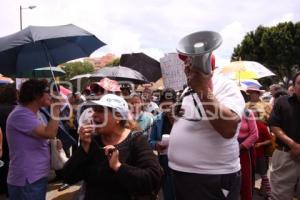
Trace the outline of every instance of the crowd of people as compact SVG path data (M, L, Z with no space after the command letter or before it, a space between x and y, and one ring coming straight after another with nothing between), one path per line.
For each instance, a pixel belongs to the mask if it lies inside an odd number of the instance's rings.
M33 199L38 200L45 199L51 162L50 140L57 138L55 148L63 150L68 158L62 169L56 169L56 175L63 183L63 188L81 181L80 197L86 200L93 199L156 199L159 191L163 190L163 199L168 200L228 199L233 200L237 199L248 200L253 198L256 173L262 179L261 187L257 189L264 198L278 200L291 199L295 196L300 197L300 73L295 74L292 84L287 90L276 84L270 87L272 98L270 102L263 101L261 97L264 91L250 86L246 91L241 90L237 84L217 74L204 74L192 67L190 62L185 62L185 72L189 86L178 92L166 87L155 99L149 87L139 93L115 81L105 78L98 82L93 82L81 93L75 92L66 97L62 96L56 83L49 83L44 80L31 79L23 83L19 92L11 84L0 88L0 157L4 164L0 169L0 190L11 200Z

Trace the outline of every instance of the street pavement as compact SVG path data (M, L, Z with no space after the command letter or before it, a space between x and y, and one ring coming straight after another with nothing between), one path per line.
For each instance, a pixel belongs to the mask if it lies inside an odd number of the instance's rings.
M75 198L78 194L80 186L78 185L72 186L69 188L63 191L59 192L57 189L59 188L60 182L52 182L54 183L50 183L48 189L47 196L46 200L75 200ZM253 200L264 200L264 198L258 194L257 190L254 190L254 195ZM260 179L256 181L256 186L258 187L260 183ZM163 198L158 199L161 200L163 200Z
M61 184L61 182L53 182L48 185L48 190L46 198L46 200L75 200L75 198L79 192L80 186L81 185L74 185L63 191L58 191L58 189Z
M63 191L60 191L59 193L58 189L61 184L61 182L57 182L57 181L55 182L50 182L48 186L48 191L47 193L46 200L77 200L76 198L78 195L80 187L80 185L74 185ZM254 190L254 193L253 200L264 200L264 198L258 194L258 190ZM255 183L256 188L258 188L260 184L260 179L257 179ZM5 197L0 195L0 200L7 200L4 198ZM161 200L163 200L163 198L158 199Z

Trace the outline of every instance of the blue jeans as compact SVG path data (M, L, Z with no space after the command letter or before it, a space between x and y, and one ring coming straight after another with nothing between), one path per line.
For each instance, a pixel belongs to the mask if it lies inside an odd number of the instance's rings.
M46 196L48 180L46 176L45 178L38 179L37 181L30 184L26 181L26 185L24 186L16 186L8 184L8 188L9 198L11 200L45 200Z
M174 182L172 172L170 168L168 166L168 159L167 155L160 155L159 157L159 161L164 171L163 186L162 184L163 188L164 200L174 200L175 198L175 193Z

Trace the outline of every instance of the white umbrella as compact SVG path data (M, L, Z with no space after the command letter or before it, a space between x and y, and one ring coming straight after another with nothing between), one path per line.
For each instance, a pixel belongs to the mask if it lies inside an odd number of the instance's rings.
M252 79L257 79L270 76L274 76L275 74L261 64L257 62L251 61L235 61L225 66L220 68L220 73L228 77L229 78L241 81L243 80Z

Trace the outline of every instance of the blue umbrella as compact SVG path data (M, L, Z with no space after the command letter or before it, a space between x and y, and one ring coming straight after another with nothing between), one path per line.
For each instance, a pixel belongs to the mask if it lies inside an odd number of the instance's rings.
M72 24L67 25L46 27L42 26L30 26L16 33L0 38L0 74L17 76L20 73L38 68L52 66L57 66L62 63L78 58L87 57L97 49L105 45L104 43L92 34Z
M263 86L256 80L244 80L246 81L241 81L241 84L246 85L248 87L254 87L259 88Z

